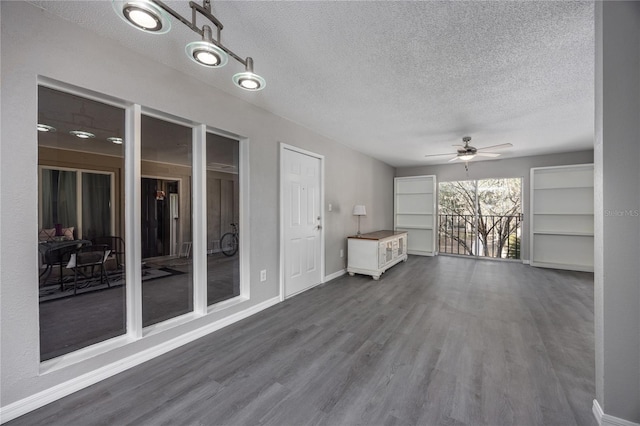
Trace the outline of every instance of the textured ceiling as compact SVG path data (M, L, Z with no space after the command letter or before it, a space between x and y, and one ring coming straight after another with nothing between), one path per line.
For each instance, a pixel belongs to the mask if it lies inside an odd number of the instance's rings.
M223 70L208 70L187 60L183 45L199 37L174 19L172 32L164 35L149 35L129 27L115 15L110 1L88 2L33 2L38 6L107 37L194 77L394 166L411 166L446 162L450 156L424 158L426 154L453 152L463 136L470 135L476 147L506 143L514 144L500 158L589 149L593 147L594 85L594 2L504 1L441 1L403 2L297 1L291 2L213 1L213 12L223 23L222 42L241 56L253 56L256 72L268 80L266 89L254 94L233 87L231 76L243 67L232 59ZM185 16L191 16L186 1L165 2Z

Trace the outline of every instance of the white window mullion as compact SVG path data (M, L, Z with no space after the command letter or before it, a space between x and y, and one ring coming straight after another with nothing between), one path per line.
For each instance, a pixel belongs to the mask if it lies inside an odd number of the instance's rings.
M82 180L83 174L80 170L76 170L76 214L77 216L76 221L77 235L79 239L83 239L84 232L82 220L82 205L83 201L82 184Z
M250 299L250 234L249 230L250 226L250 219L249 215L250 211L249 178L249 139L239 139L239 192L239 216L240 228L239 232L240 246L240 295L245 298Z
M193 258L194 312L199 315L205 315L207 311L207 208L206 175L206 125L193 126L192 137L192 143L193 161L192 165L193 193L192 201L193 221L193 241L192 254Z
M142 337L142 284L141 261L141 147L141 106L136 104L127 107L125 115L125 228L125 241L126 289L126 305L127 333L129 337L137 339Z

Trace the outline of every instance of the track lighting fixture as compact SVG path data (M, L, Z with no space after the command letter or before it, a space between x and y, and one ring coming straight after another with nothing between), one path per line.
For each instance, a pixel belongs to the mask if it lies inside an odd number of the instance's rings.
M253 72L253 60L249 57L243 59L221 43L220 38L223 25L211 12L211 5L210 0L204 0L201 6L190 0L189 5L192 10L192 19L188 20L160 0L112 0L114 9L123 20L134 27L143 31L156 34L169 32L171 25L169 14L201 36L201 40L188 43L185 49L189 58L200 65L212 68L218 68L223 66L227 63L230 56L245 66L245 72L238 73L233 76L233 80L236 85L244 90L255 91L263 89L266 84L265 80ZM216 27L216 39L213 38L212 29L209 25L199 27L196 22L197 15L203 16Z

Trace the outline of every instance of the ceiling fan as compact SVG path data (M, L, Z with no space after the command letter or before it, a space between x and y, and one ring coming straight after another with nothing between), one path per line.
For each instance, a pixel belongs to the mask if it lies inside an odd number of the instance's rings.
M469 161L478 156L495 158L502 154L498 153L492 152L486 152L512 147L512 143L507 143L490 146L479 148L469 145L471 138L469 135L462 138L464 145L452 145L458 148L456 153L432 154L424 156L429 157L449 155L455 155L449 162L460 160L465 162Z

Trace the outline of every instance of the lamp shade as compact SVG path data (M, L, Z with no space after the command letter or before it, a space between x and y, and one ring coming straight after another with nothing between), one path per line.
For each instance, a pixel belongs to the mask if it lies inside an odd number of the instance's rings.
M366 210L364 205L355 205L353 209L353 215L358 216L366 216Z

